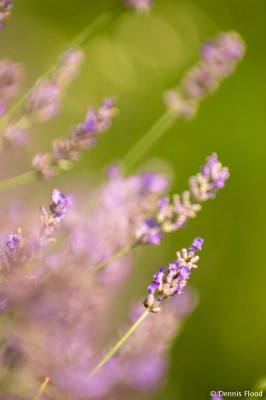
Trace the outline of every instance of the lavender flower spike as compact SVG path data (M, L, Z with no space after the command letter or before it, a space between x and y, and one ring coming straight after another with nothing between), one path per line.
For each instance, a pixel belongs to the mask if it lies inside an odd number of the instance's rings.
M33 88L29 91L26 101L25 110L29 118L35 121L40 121L40 122L52 119L54 117L59 113L63 96L67 88L71 82L76 76L79 70L81 64L84 58L83 54L80 50L72 49L65 52L59 61L51 75L47 78L39 80Z
M210 40L204 44L201 50L201 57L199 63L190 69L182 81L179 90L171 90L166 93L165 98L166 105L171 109L177 113L180 118L190 118L195 115L199 102L215 90L217 89L221 81L233 73L236 65L243 57L245 52L245 44L240 35L236 32L229 32L225 33L220 33L217 38Z
M190 275L191 270L198 267L195 263L199 260L199 257L194 254L201 249L204 240L198 237L193 241L191 248L187 249L182 249L181 252L177 252L177 259L169 264L168 268L161 267L158 273L154 274L152 283L147 287L148 297L144 301L144 305L150 312L156 313L160 311L160 307L161 301L167 298L182 294Z
M155 245L159 245L163 237L163 233L175 231L183 227L187 223L190 218L195 218L197 214L201 209L201 203L207 200L215 197L217 192L224 187L226 181L229 177L229 171L227 167L223 167L217 158L217 154L214 153L207 158L206 165L202 167L200 172L196 176L192 176L189 180L189 190L185 191L180 195L174 193L172 200L168 197L163 198L158 201L158 210L156 215L143 221L136 233L136 238L142 243Z
M70 169L73 165L73 163L79 159L84 150L93 146L97 141L99 134L107 130L111 125L112 119L117 113L114 100L110 98L107 98L103 100L101 105L97 111L94 107L88 108L86 116L83 122L72 127L71 131L68 137L64 137L53 141L53 152L45 154L37 154L32 161L32 165L42 178L47 179L57 174L58 171Z
M225 182L229 177L229 170L227 167L223 167L219 161L215 152L211 156L207 157L207 161L205 165L197 175L190 178L189 183L191 193L196 200L201 202L215 197L217 191L225 186Z

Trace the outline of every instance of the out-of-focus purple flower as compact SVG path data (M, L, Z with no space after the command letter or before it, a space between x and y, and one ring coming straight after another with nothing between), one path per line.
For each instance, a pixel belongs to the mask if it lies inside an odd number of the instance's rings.
M133 361L134 368L131 369L130 377L128 380L129 385L136 390L145 391L151 390L159 385L164 375L167 363L166 358L164 354L159 355L157 354L150 354L146 355L143 355L143 357L140 357Z
M149 11L153 2L153 0L125 0L125 3L129 6L133 8L138 11L142 12Z
M81 63L83 61L84 57L83 53L79 50L74 49L72 50L68 50L61 58L55 68L50 77L38 81L28 94L25 105L26 112L31 119L38 121L45 121L50 119L57 115L60 110L62 98L68 86L77 74Z
M42 178L47 179L55 175L60 170L67 170L71 168L74 162L76 162L80 157L83 151L92 146L97 140L98 136L101 132L106 131L111 124L112 119L117 113L114 100L109 98L103 100L102 104L98 110L91 107L88 110L85 119L82 123L72 127L70 135L61 139L57 139L53 141L53 152L45 154L37 154L34 158L32 164L34 168Z
M3 21L10 16L11 11L13 7L13 0L0 0L0 29L4 28L2 27L4 26Z
M137 240L141 240L142 243L148 243L154 245L159 245L162 239L162 234L160 225L152 218L147 218L142 224L138 230L136 234L136 236Z
M81 139L82 135L89 137L92 142L96 139L96 135L107 130L110 126L112 121L113 116L117 114L117 110L115 107L115 103L114 99L108 98L103 100L101 105L98 110L92 107L88 108L87 113L85 119L81 125L74 126L72 134L75 139ZM83 138L86 140L86 137Z
M27 114L31 117L38 121L45 121L51 119L58 114L60 106L60 101L61 95L60 88L57 83L50 79L44 79L39 82L29 93L27 98L26 109Z
M197 111L198 103L215 90L216 90L222 80L233 73L236 65L243 57L245 52L245 45L243 40L237 32L229 32L227 33L221 33L214 39L207 42L202 48L200 61L188 71L181 83L181 87L177 91L171 90L165 94L165 99L166 105L176 113L181 118L192 118Z
M170 342L177 333L185 316L192 312L196 304L194 297L194 293L187 289L183 296L176 296L169 299L164 305L164 312L156 315L156 318L146 318L134 333L129 340L124 343L114 361L118 372L117 381L117 385L110 394L110 398L115 399L122 399L118 394L125 384L127 393L130 394L129 389L137 390L146 391L157 389L162 385L166 373L167 363L166 351ZM132 325L140 317L143 312L143 307L139 304L131 309L129 324ZM112 398L111 393L115 393Z
M21 89L24 79L24 72L22 66L9 60L0 60L0 117L4 115L8 107L10 102L17 96ZM1 19L1 12L0 14L0 21ZM0 4L0 10L1 8L1 2Z
M54 217L58 218L62 218L66 212L68 207L73 205L72 196L68 194L66 195L61 192L57 189L54 189L51 196L52 200L52 202L49 207L51 212Z
M56 169L53 165L52 159L52 155L48 153L45 154L37 153L34 157L32 161L32 166L37 173L40 178L47 179L53 177L57 174L57 170Z
M165 176L149 171L150 172L144 172L142 175L143 182L146 189L151 191L155 193L161 193L165 191L168 187L169 183Z
M3 136L4 141L7 146L18 147L16 146L21 146L25 143L27 139L28 133L27 129L23 127L16 126L16 124L9 124L4 131Z
M62 56L59 61L58 65L53 74L53 79L60 87L64 88L71 83L71 81L75 79L79 72L81 66L85 59L84 53L79 49L68 49Z
M147 287L148 297L144 301L144 306L150 311L155 313L160 311L160 304L163 299L177 295L183 294L183 290L186 285L192 269L197 267L196 263L200 257L195 256L195 252L201 249L204 240L200 238L196 238L189 250L183 248L181 252L177 252L177 258L174 262L170 263L168 268L166 271L165 267L160 267L159 273L154 274L152 284Z
M20 231L19 229L18 234L10 234L6 243L6 245L10 252L16 252L20 247L22 242L21 229Z

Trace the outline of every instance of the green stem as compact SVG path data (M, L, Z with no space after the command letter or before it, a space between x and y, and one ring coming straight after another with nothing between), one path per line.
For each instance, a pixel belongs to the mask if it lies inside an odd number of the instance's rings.
M127 332L118 342L110 351L97 365L94 369L91 374L91 376L93 375L101 369L108 361L119 349L134 332L147 316L149 314L149 310L146 310L134 324Z
M95 33L103 28L111 22L121 14L122 9L119 4L119 7L114 8L114 6L112 10L107 11L101 15L97 18L80 33L70 44L68 48L77 47L81 47L85 45L86 43Z
M113 255L102 262L93 266L91 270L90 268L90 272L95 272L101 269L106 266L106 265L128 253L136 247L139 243L139 241L135 241L135 242L121 249L114 254Z
M85 272L87 273L82 273L80 277L83 279L85 274L87 275L88 273L91 274L103 268L110 263L115 260L124 255L125 255L135 248L141 242L137 241L136 241L131 244L121 249L111 256L102 262L95 265L88 271ZM81 288L80 293L81 293L86 289L94 281L93 277L90 276L90 278L84 282Z
M33 181L38 178L35 171L29 171L29 172L22 174L12 178L1 181L0 182L0 192L11 189L16 188L20 186L24 185Z
M40 395L43 393L47 386L50 380L50 378L48 377L46 377L40 386L38 390L38 392L35 396L33 400L39 400Z
M149 149L161 138L164 133L166 133L175 122L177 118L176 114L172 111L167 110L155 123L148 131L130 150L122 161L122 167L125 174L128 174L132 169L140 160Z

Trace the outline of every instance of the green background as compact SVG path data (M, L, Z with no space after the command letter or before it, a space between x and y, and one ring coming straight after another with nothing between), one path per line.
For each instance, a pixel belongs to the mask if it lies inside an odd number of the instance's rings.
M195 120L179 122L153 147L137 167L142 168L151 158L164 160L163 168L169 171L172 177L172 192L182 192L186 187L188 177L198 171L206 156L215 151L224 164L230 167L231 177L225 188L214 201L207 202L195 220L191 221L186 229L167 236L160 247L142 249L138 254L133 280L124 291L124 308L128 309L133 299L143 294L152 272L172 259L177 249L188 245L195 236L203 236L205 243L200 262L200 269L193 274L192 284L199 292L200 302L193 314L187 321L169 353L171 358L168 381L163 389L152 399L208 400L210 390L238 391L251 390L259 379L266 374L265 356L266 318L265 217L266 171L265 167L266 101L265 45L266 35L266 0L156 0L150 16L141 16L126 12L95 35L85 46L87 60L79 77L71 87L60 116L55 120L36 126L26 153L12 152L13 161L10 165L10 175L29 169L29 155L39 150L49 149L51 139L68 132L69 125L82 120L87 104L98 105L102 97L116 95L121 115L115 119L112 129L105 134L99 144L85 155L74 171L46 185L29 186L20 193L36 207L36 196L59 184L71 192L70 176L86 184L90 180L100 181L104 168L110 161L120 159L164 111L162 91L178 84L185 70L197 60L199 45L208 37L214 36L220 31L237 30L247 42L247 53L236 74L224 82L219 90L202 104ZM25 0L16 2L13 13L0 37L0 57L9 57L25 64L27 71L27 85L32 84L80 31L116 1ZM7 178L7 170L1 170L1 178ZM8 200L17 192L10 192L4 196ZM34 198L29 188L39 189Z

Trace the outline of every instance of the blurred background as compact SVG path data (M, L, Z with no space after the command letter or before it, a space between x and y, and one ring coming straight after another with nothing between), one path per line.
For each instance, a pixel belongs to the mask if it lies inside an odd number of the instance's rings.
M153 160L163 160L162 168L170 173L172 180L172 193L186 190L188 177L196 173L208 155L215 151L222 162L230 168L231 178L215 200L206 203L196 219L191 221L185 229L166 236L159 248L144 247L136 253L136 266L133 277L121 295L122 300L121 315L128 309L133 300L142 297L152 274L160 264L166 264L173 258L177 249L188 245L195 236L206 238L199 269L193 276L192 283L199 293L200 302L193 314L185 323L181 333L175 340L169 353L170 361L168 378L160 392L151 395L153 399L207 400L211 390L236 391L252 390L257 381L266 375L265 359L266 315L266 271L264 258L266 211L265 205L266 185L265 151L266 117L265 107L266 77L266 55L265 51L266 29L266 0L156 0L150 15L141 16L131 12L124 13L90 39L84 48L87 59L77 80L72 84L59 117L47 123L36 125L25 151L14 150L3 158L9 159L10 170L0 170L1 179L29 170L29 156L38 151L48 150L52 139L68 133L69 126L82 120L88 105L98 106L102 97L113 96L117 97L120 114L110 131L103 135L98 145L85 154L74 170L47 184L34 184L4 194L2 198L8 203L20 193L34 210L52 188L58 186L68 192L72 190L71 184L74 180L83 182L83 190L96 186L102 181L105 168L111 161L120 159L164 111L162 95L165 90L177 85L186 69L198 59L199 46L207 38L214 36L220 31L237 30L247 43L247 53L235 74L223 83L220 89L203 103L195 120L179 122L159 141L155 144L135 170L142 169ZM93 20L120 1L49 0L43 1L26 0L15 2L14 10L0 37L0 58L8 57L25 65L27 71L26 88L30 86L47 69L73 38Z

